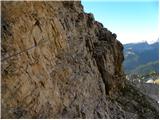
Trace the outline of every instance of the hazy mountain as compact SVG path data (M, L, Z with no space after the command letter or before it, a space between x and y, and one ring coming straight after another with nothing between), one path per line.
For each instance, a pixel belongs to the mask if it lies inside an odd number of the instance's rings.
M136 73L143 74L148 73L152 71L158 72L159 70L159 42L156 42L152 44L148 44L147 42L144 42L140 43L135 43L125 44L124 47L124 54L125 60L123 64L124 68L126 73Z

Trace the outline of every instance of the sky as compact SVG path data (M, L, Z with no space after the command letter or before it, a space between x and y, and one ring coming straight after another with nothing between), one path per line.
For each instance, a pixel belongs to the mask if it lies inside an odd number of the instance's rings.
M84 7L84 11L88 13L93 13L96 20L100 22L108 29L112 32L117 34L117 39L123 43L123 44L130 43L135 43L144 41L148 41L150 43L157 41L158 37L158 7L159 5L158 0L108 0L82 0L82 2L81 2Z

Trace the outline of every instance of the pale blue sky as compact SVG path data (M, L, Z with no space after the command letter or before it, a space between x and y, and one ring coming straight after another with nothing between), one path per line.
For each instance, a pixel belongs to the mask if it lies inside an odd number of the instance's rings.
M126 43L136 42L145 41L154 41L158 39L158 4L159 6L158 0L136 0L138 1L132 0L122 0L124 1L118 0L101 0L99 1L82 0L82 4L84 7L85 12L89 13L89 12L93 13L96 20L100 22L107 28L111 31L117 34L117 39L121 41L123 44Z

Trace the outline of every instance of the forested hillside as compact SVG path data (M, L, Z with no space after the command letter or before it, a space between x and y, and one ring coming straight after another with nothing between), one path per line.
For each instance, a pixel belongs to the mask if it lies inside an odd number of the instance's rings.
M124 54L125 60L123 64L126 74L132 73L137 74L146 74L151 72L155 72L158 73L159 69L159 42L157 42L153 44L149 44L146 42L142 42L144 43L138 43L132 44L134 43L129 44L125 44L124 47Z

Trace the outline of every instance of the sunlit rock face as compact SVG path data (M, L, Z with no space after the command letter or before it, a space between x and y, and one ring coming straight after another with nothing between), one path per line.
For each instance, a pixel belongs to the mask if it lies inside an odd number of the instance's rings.
M2 2L2 30L1 67L2 78L1 82L2 94L2 118L145 118L145 116L140 116L136 109L131 108L133 111L129 111L121 102L125 97L128 101L133 95L125 91L126 85L122 68L123 56L123 45L116 39L116 35L104 28L102 24L94 20L93 15L84 13L83 8L80 2L69 2ZM158 114L157 110L149 106L148 109L150 114L146 118L157 118ZM138 100L138 103L134 105L141 110L144 106ZM127 98L128 94L130 98Z

